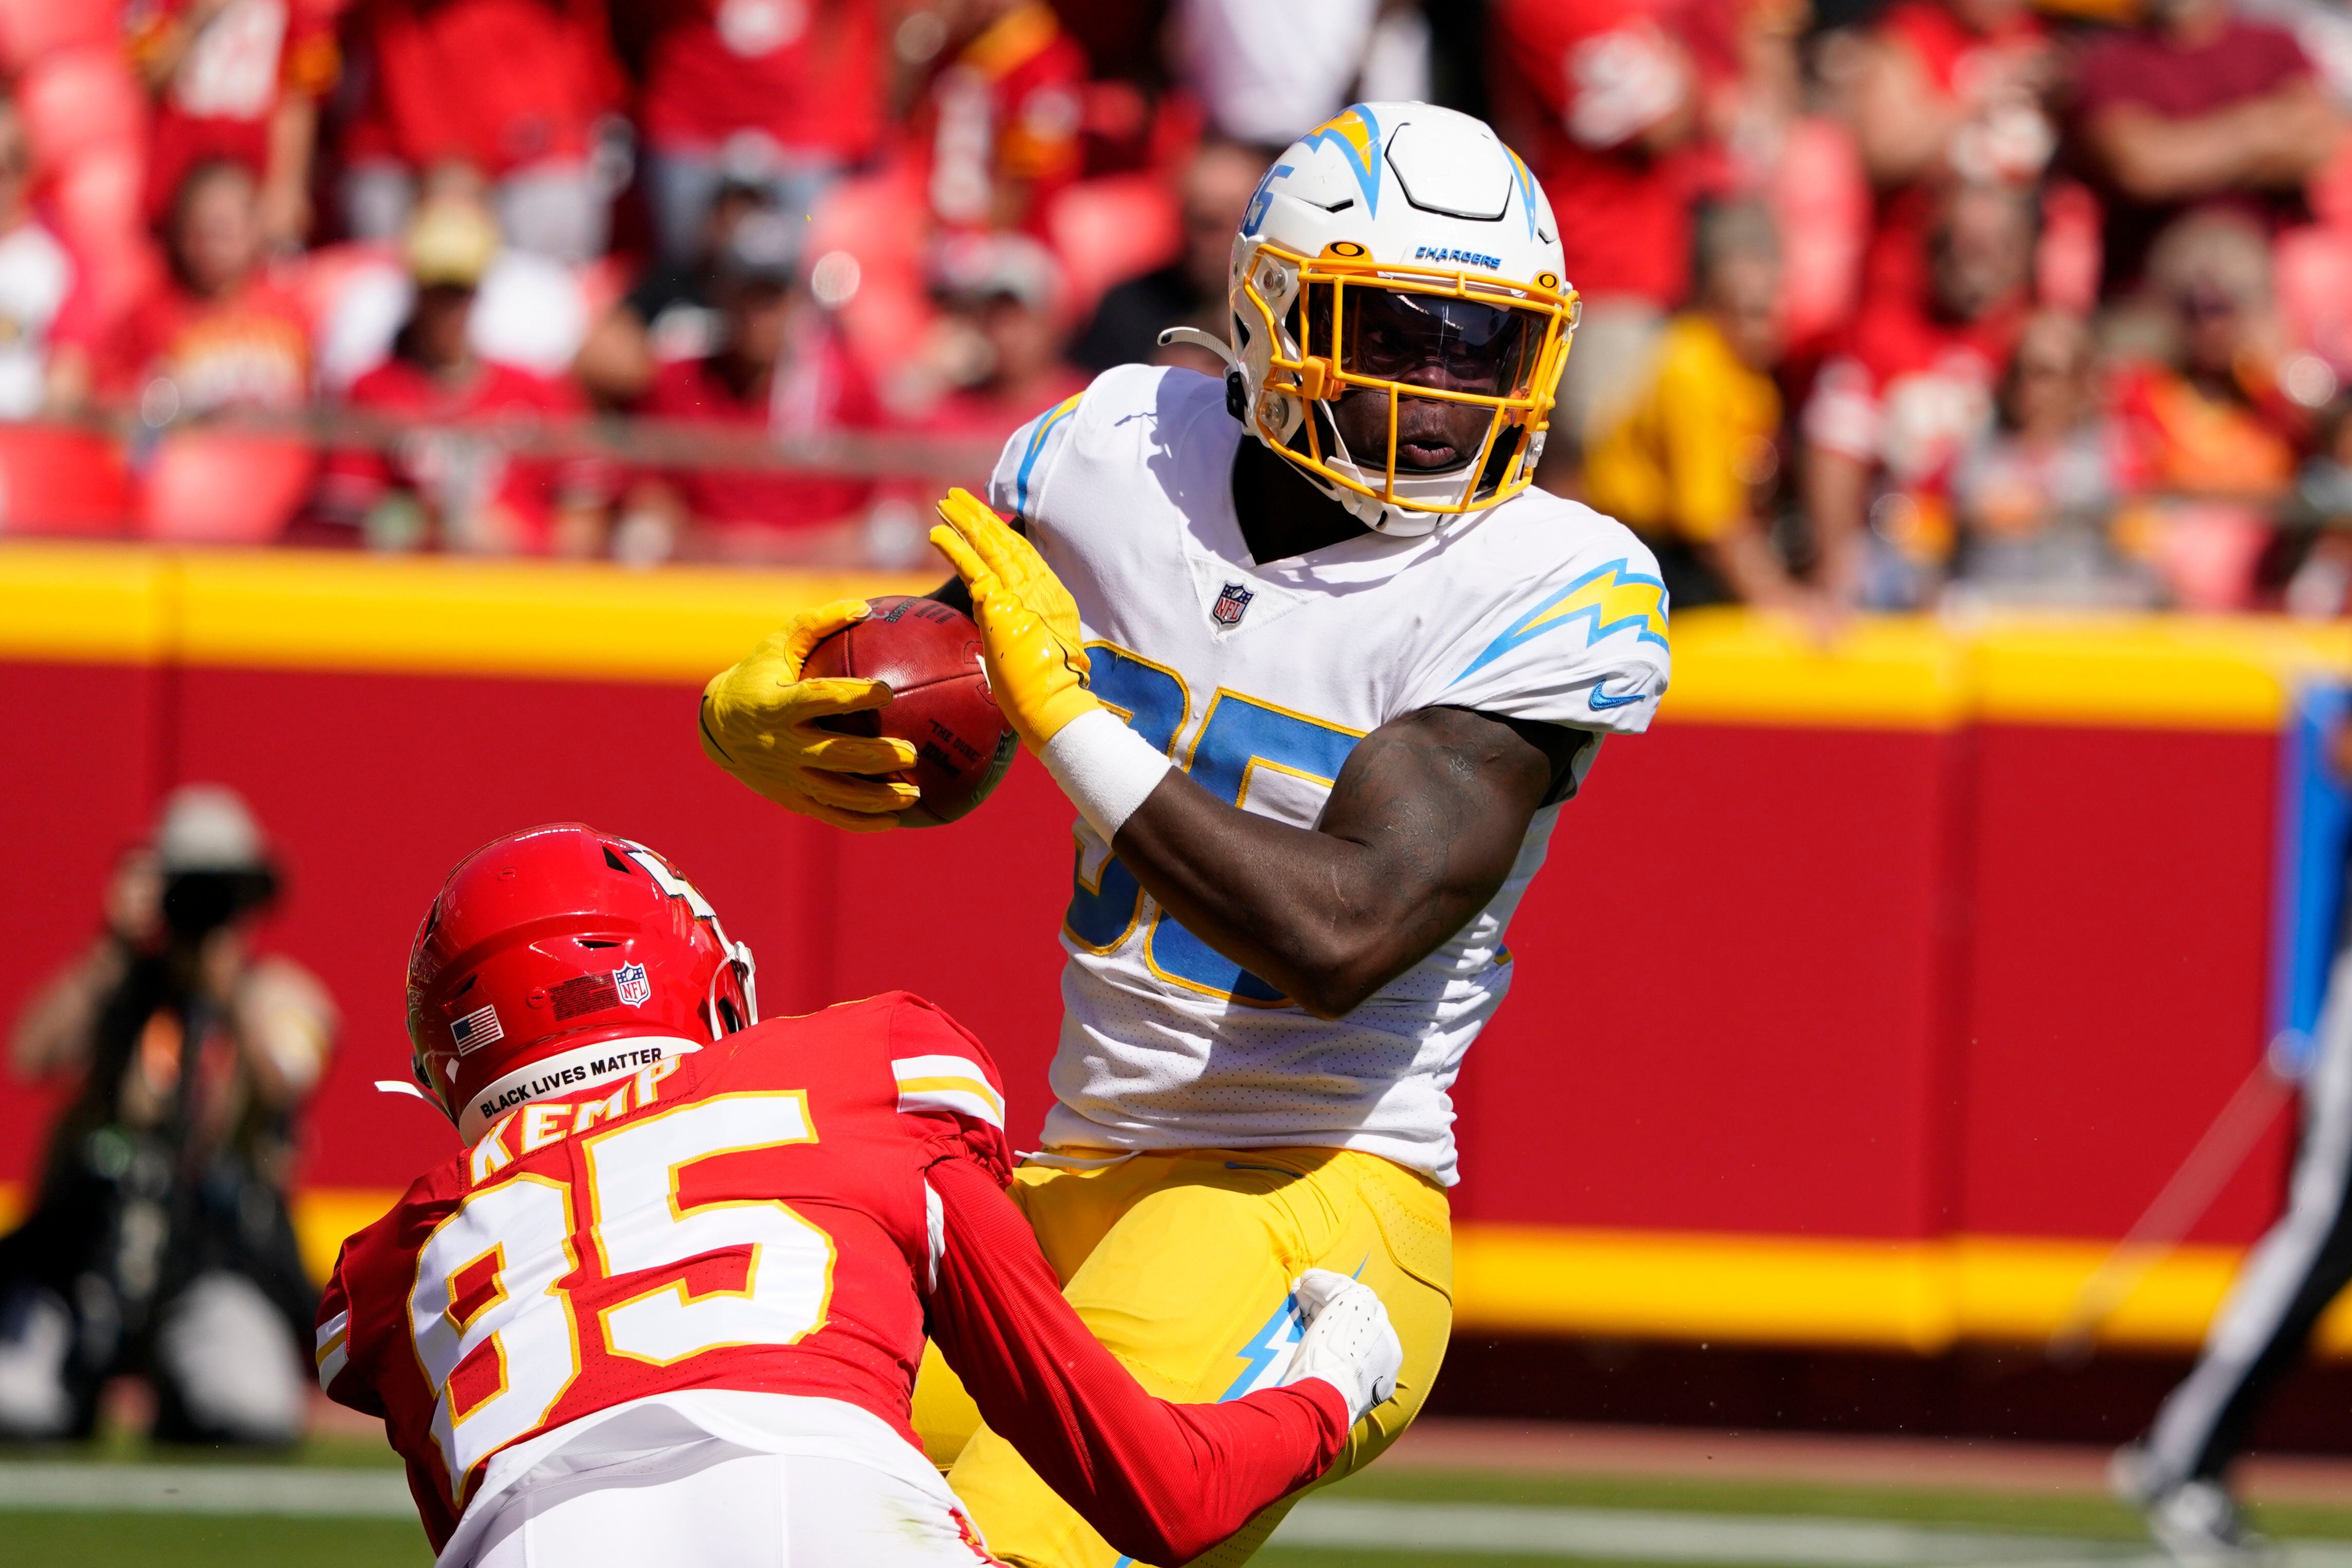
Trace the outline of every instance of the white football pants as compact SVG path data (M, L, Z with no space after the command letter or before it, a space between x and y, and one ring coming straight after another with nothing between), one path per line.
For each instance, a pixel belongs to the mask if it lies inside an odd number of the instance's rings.
M982 1568L992 1562L968 1524L939 1496L876 1467L851 1459L754 1452L712 1438L520 1487L504 1500L471 1560L473 1568Z

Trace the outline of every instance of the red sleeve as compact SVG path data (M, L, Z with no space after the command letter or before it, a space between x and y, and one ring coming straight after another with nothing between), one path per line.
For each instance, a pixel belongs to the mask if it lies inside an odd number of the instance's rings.
M987 1420L1118 1551L1144 1563L1188 1563L1241 1529L1259 1510L1322 1475L1346 1441L1350 1422L1341 1396L1328 1384L1313 1379L1215 1405L1174 1404L1153 1397L1097 1343L1065 1299L1024 1219L986 1172L963 1159L945 1159L930 1168L927 1177L944 1212L945 1249L929 1305L932 1335Z
M373 1228L344 1242L320 1303L315 1337L317 1377L321 1388L336 1402L379 1418L386 1414L380 1396L360 1370L354 1369L352 1341L354 1320L346 1276L354 1246L374 1233Z
M940 1009L910 992L889 997L888 1047L900 1114L913 1119L925 1139L925 1160L958 1156L977 1162L1000 1188L1010 1182L1014 1155L1005 1132L1005 1105L1002 1080L982 1043Z

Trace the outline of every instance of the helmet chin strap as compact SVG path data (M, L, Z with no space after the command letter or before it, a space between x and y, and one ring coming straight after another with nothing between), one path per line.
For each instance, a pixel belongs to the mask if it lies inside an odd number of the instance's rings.
M1236 354L1226 340L1202 329L1187 326L1165 329L1157 339L1158 345L1164 347L1181 344L1200 349L1217 357L1226 366L1223 374L1227 412L1237 422L1247 423L1248 398L1246 378Z
M1237 371L1240 367L1238 357L1224 340L1201 329L1188 326L1176 326L1162 330L1156 339L1159 346L1167 347L1180 344L1201 349L1216 356L1227 368L1229 372Z

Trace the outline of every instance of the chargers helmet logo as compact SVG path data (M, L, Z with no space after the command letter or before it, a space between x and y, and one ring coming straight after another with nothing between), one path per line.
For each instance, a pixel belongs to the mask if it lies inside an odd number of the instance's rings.
M650 998L651 989L644 964L635 964L622 967L613 971L613 980L621 1004L634 1007L641 1007Z
M1211 611L1213 618L1220 626L1230 628L1238 624L1256 594L1239 582L1224 583Z

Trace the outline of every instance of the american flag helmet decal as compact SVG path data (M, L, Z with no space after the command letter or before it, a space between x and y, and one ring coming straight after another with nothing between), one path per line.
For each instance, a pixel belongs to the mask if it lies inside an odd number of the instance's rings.
M454 1020L450 1026L453 1040L460 1055L503 1039L503 1030L494 1005L486 1005Z

